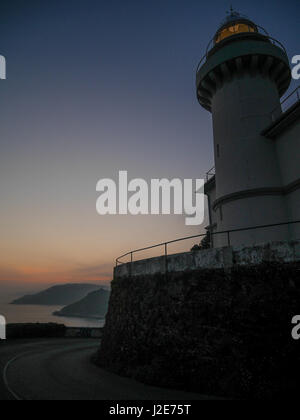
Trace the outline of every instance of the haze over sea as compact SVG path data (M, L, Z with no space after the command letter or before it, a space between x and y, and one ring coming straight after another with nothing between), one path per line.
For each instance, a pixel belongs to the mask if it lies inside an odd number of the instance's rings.
M54 311L59 311L63 306L51 306L29 305L11 305L8 303L21 295L16 295L14 296L0 296L0 314L6 318L7 323L58 323L70 327L97 327L99 328L104 326L104 320L91 319L85 318L79 318L59 317L52 315Z

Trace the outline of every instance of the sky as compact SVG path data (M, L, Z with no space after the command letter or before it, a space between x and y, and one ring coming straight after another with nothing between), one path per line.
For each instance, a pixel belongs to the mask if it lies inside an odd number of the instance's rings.
M198 0L87 0L83 1L73 0L2 0L0 7L0 53L7 59L7 80L0 82L0 192L1 196L0 241L0 294L11 288L36 290L52 284L71 282L109 282L112 278L114 261L117 256L133 249L203 232L204 226L186 227L182 216L99 216L96 212L96 183L101 178L116 178L119 170L127 170L130 178L202 178L213 165L213 144L211 115L199 106L196 99L195 74L197 64L230 7L230 1L202 2ZM286 46L290 58L300 53L298 20L300 9L299 0L275 1L242 1L233 2L234 8L265 28ZM187 242L183 245L187 250L192 243ZM294 80L289 91L297 86Z

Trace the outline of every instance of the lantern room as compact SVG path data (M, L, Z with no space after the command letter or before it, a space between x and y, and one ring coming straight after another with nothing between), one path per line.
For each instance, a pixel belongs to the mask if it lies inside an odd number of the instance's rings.
M231 10L230 14L227 17L225 21L217 32L214 38L214 45L218 44L224 40L235 35L243 34L248 33L258 33L259 31L257 26L251 21L245 17L244 17L237 12Z

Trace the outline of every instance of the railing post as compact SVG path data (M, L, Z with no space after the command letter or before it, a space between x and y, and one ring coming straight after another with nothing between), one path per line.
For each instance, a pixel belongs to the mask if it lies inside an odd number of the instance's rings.
M132 273L133 269L132 271L133 266L132 268L133 262L133 252L131 252L130 255L131 255L130 268L130 278L132 277Z
M209 231L210 233L210 248L214 248L214 235L213 230L211 227Z
M230 231L227 232L228 243L228 247L232 246L231 245L230 235Z
M168 245L169 244L165 243L165 278L167 281L168 269Z

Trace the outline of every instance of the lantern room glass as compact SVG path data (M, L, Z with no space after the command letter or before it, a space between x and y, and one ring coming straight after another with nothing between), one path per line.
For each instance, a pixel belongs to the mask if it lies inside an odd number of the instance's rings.
M219 31L215 39L215 44L219 43L225 39L234 35L240 34L243 33L257 33L257 29L253 26L251 24L245 23L233 23L235 24L231 24L228 26Z

